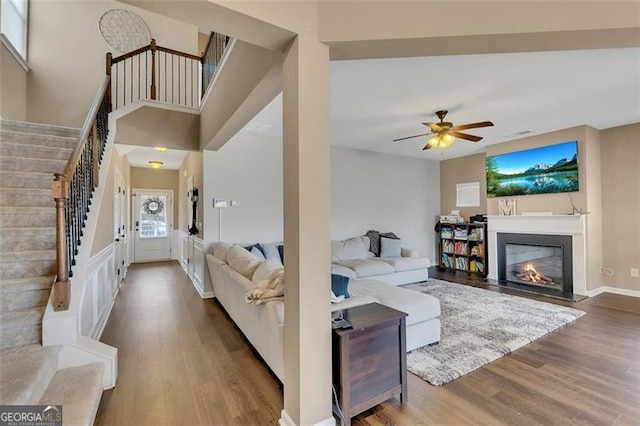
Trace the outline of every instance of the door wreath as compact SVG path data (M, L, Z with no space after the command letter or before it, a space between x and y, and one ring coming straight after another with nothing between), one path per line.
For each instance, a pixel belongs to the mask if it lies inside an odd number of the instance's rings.
M164 202L158 197L149 197L143 203L142 207L145 213L149 215L156 215L162 213L164 209Z

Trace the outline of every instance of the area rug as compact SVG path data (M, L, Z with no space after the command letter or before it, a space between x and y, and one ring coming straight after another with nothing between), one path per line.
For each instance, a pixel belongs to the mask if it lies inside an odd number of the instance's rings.
M407 354L407 369L432 385L443 385L509 353L581 317L585 313L579 310L509 295L435 279L431 279L427 282L407 285L402 287L432 295L441 301L441 338L440 343L419 348Z

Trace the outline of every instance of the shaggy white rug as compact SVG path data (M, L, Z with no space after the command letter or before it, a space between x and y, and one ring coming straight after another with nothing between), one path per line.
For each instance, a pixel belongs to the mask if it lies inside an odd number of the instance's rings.
M406 285L402 287L432 295L440 300L442 313L440 317L442 328L442 335L439 344L419 348L407 354L407 366L409 371L434 385L445 384L509 353L575 320L586 313L579 310L523 298L435 279L426 282Z

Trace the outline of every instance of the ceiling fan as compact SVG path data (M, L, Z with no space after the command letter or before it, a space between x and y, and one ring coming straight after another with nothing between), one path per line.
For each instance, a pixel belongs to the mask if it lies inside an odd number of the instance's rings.
M454 142L455 138L465 139L476 143L484 138L460 132L462 130L493 126L492 121L486 121L455 126L450 122L445 122L444 119L448 112L447 110L441 110L436 112L437 117L441 120L437 123L424 122L422 124L430 128L432 132L396 139L393 142L429 135L434 135L428 141L423 150L434 148L445 148L449 146Z

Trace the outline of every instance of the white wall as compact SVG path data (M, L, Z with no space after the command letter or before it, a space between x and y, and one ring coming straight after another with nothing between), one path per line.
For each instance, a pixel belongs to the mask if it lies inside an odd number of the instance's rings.
M371 229L383 232L394 232L404 241L403 246L418 250L420 254L435 259L435 236L434 227L436 215L440 215L440 199L439 162L376 153L340 147L332 147L331 165L332 193L332 239L342 239L362 234Z
M435 259L435 218L440 212L439 164L435 162L332 146L332 239L341 239L363 234L370 229L394 232L406 242L405 246L419 250L420 254ZM218 210L222 213L222 240L232 242L273 242L282 240L283 231L282 216L282 143L280 139L241 132L219 151L204 151L204 239L207 244L218 240ZM213 198L240 201L240 206L217 210L212 207Z

